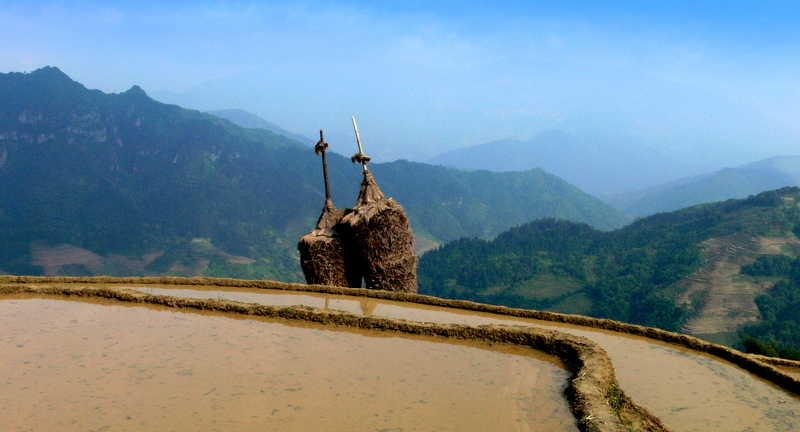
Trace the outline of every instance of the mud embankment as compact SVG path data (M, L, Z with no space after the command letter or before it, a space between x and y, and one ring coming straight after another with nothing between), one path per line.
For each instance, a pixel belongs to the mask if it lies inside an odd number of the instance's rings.
M352 295L364 295L401 300L408 295L422 303L453 307L454 302L424 296L331 287L310 286L263 281L245 281L202 278L49 278L1 276L0 294L22 294L97 297L127 302L156 304L179 308L187 308L306 321L329 325L399 332L411 334L520 345L529 347L558 357L572 370L572 376L566 393L572 410L579 420L581 429L587 431L613 431L636 430L661 431L668 430L658 418L634 403L619 388L611 361L603 349L588 339L553 330L524 327L491 325L476 327L464 325L444 325L359 315L300 306L278 307L212 299L190 299L128 291L99 286L105 283L207 285L246 287L322 292ZM91 284L70 286L25 285L34 284Z
M0 276L0 284L23 284L27 283L44 284L151 284L197 286L205 285L323 293L374 298L453 308L577 325L641 336L670 343L713 355L733 363L796 394L800 394L800 376L794 371L800 371L800 362L769 358L751 355L690 336L657 329L589 317L504 307L457 300L450 300L422 295L314 285L293 284L270 281L258 281L214 278L180 278L170 277L148 278L70 277L30 277ZM610 379L594 380L595 394L602 393L603 403L609 406L616 405L618 389L609 360ZM561 349L565 354L558 354L556 346L533 347L559 356L577 372L581 366L579 356L568 354L569 350ZM584 408L579 399L571 400L576 414L582 420L599 418ZM437 326L451 329L444 333L429 333L449 337L461 337L470 335L473 330L452 330L454 326ZM613 427L596 422L594 427L588 422L581 422L584 430L614 430L620 423L614 423ZM623 419L628 411L635 411L639 408L629 401L624 401L621 412ZM378 318L362 317L364 321L347 325L359 326L369 322L394 321ZM320 322L333 325L341 324L319 315L316 319ZM386 330L406 331L387 322ZM650 414L631 414L632 418L653 418ZM311 309L302 307L297 309L307 311L297 316L285 316L289 318L302 319L302 315ZM175 306L186 304L183 299L171 299ZM493 336L501 339L485 339L500 342L511 336ZM656 419L652 431L664 427ZM581 377L585 369L575 373L574 377ZM561 355L571 355L576 358L565 358ZM424 325L428 330L436 326ZM602 351L602 355L608 362L606 353ZM196 301L199 306L207 301Z
M800 395L800 379L777 367L776 361L758 356L749 355L728 347L683 334L610 320L542 311L531 310L484 304L461 300L451 300L417 294L327 286L255 280L240 280L227 278L131 277L124 278L102 277L46 277L24 276L0 276L0 284L27 283L146 284L183 285L212 285L228 287L240 287L279 290L314 292L376 298L468 310L590 327L641 336L670 343L713 355L733 363L740 367L796 394ZM779 366L800 369L800 362L781 362Z

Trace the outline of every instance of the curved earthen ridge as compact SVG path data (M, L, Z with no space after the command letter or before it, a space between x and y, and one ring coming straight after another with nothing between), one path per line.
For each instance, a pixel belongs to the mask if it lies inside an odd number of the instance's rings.
M293 291L302 291L374 298L453 308L576 325L609 330L656 339L702 352L708 353L733 363L754 374L796 394L800 395L800 379L780 369L776 365L800 370L800 362L780 359L768 359L761 356L746 354L739 351L690 336L642 326L589 317L484 304L469 301L443 299L419 294L370 290L320 285L310 285L262 280L244 280L225 278L196 277L192 278L166 277L50 277L28 276L0 276L0 284L48 283L117 284L125 283L136 284L193 285L208 285Z
M634 403L619 389L611 360L602 348L588 339L553 330L519 326L488 326L446 325L360 315L301 306L281 307L214 299L193 299L150 294L136 291L99 286L88 286L79 284L128 283L165 283L165 279L176 285L180 278L49 278L0 276L0 294L26 294L60 296L96 297L127 302L156 304L179 308L186 308L299 320L331 325L461 339L514 344L529 347L558 357L571 369L572 375L566 392L572 411L579 420L580 429L586 431L625 431L629 430L660 431L668 430L658 418ZM25 285L26 283L77 284L70 286Z

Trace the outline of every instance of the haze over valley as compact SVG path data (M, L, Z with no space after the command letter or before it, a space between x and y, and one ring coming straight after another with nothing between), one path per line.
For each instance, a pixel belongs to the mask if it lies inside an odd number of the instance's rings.
M428 160L429 164L455 168L467 171L486 170L497 172L524 171L534 166L556 175L613 206L631 218L680 209L694 205L750 196L764 191L800 185L800 156L777 156L733 167L726 167L717 171L694 174L691 167L668 155L642 151L623 142L610 140L582 141L569 133L557 129L545 131L528 141L502 140L443 153ZM251 113L241 110L223 110L209 112L245 127L260 127L291 137L308 144L314 142L309 138L291 133ZM672 180L679 172L686 175Z
M203 111L243 109L293 132L313 138L323 128L330 142L352 148L351 114L359 119L367 152L377 162L404 159L423 163L440 154L503 140L529 142L552 130L562 130L575 145L619 177L597 182L591 188L540 162L548 153L533 154L523 169L543 168L593 193L616 193L640 189L773 157L798 155L800 88L794 72L800 69L797 5L785 2L735 2L677 5L670 2L615 2L611 4L512 1L489 5L479 2L250 1L165 3L147 0L138 3L86 1L73 4L7 1L1 15L0 38L6 48L0 56L0 72L29 72L52 64L89 88L117 94L139 84L153 99Z

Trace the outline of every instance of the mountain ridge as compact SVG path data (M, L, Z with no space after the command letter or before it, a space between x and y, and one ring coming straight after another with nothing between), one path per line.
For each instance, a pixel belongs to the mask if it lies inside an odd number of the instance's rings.
M642 148L640 143L627 139L588 135L579 137L560 129L551 129L540 133L529 140L506 139L445 152L426 160L430 163L470 170L484 169L500 172L542 168L597 196L620 192L631 189L631 185L656 185L692 172L682 161L672 158L653 149Z
M119 95L86 89L54 67L27 73L0 74L0 223L5 234L0 239L0 268L9 273L38 274L44 270L32 264L31 245L35 241L48 246L71 245L106 258L119 253L159 275L173 266L162 259L151 260L154 253L173 258L172 265L181 260L209 261L200 271L213 276L245 275L289 281L302 281L295 247L299 236L312 229L324 201L319 157L305 144L264 129L243 128L216 116L154 101L138 85ZM463 171L399 161L369 166L385 193L404 205L421 244L435 245L465 236L490 238L505 229L537 217L569 215L609 230L626 222L618 211L550 174L538 170L513 174ZM333 202L343 207L355 202L361 169L333 151L328 156ZM80 264L51 269L55 272L93 274L92 270ZM110 264L99 268L122 275L129 270ZM222 252L198 247L198 238Z
M766 191L784 187L800 185L800 156L777 156L734 167L731 167L678 180L646 189L602 197L605 201L632 217L641 217L660 212L671 211L700 204L743 198Z
M240 126L248 128L258 128L268 130L279 135L283 135L294 140L310 146L316 145L316 142L310 138L288 131L273 123L269 122L254 114L241 109L226 109L222 110L207 111L205 112L228 120Z

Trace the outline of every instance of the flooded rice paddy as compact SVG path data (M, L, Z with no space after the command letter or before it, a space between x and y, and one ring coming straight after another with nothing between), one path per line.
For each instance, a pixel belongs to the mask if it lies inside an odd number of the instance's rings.
M794 368L783 366L778 366L778 369L780 369L785 372L791 375L793 375L799 378L800 378L800 368Z
M374 431L472 431L495 430L526 431L573 431L578 429L563 394L569 374L555 358L526 348L501 345L336 328L299 322L135 304L127 305L99 299L16 296L0 297L0 403L4 407L3 426L8 431L93 431L106 430L129 431L157 430L162 431L308 431L331 430ZM167 294L233 298L261 294L170 289ZM358 301L320 298L321 303L350 302L346 307L363 308ZM154 292L163 288L138 288ZM283 300L299 296L281 295Z
M664 420L667 425L677 431L800 431L800 397L782 389L732 364L709 355L651 339L585 327L484 313L375 299L325 294L209 287L193 287L189 289L170 287L149 286L132 288L149 293L184 297L225 299L273 305L301 305L345 311L354 313L427 322L477 325L490 324L514 324L556 329L591 339L604 348L612 359L621 388L637 403L646 407Z

